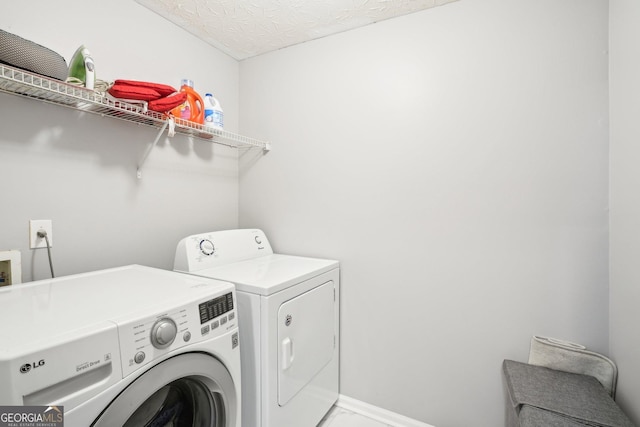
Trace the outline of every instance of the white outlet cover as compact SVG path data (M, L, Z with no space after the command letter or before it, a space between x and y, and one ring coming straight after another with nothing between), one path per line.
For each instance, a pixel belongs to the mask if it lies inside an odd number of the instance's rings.
M29 232L30 244L30 249L44 248L48 247L47 246L46 240L37 236L37 232L40 230L43 230L47 232L47 238L48 238L50 247L53 247L52 220L30 220Z

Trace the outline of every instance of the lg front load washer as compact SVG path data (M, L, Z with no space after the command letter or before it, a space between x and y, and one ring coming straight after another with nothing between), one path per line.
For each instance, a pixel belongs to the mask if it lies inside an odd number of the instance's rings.
M0 386L0 406L54 406L62 409L65 427L157 426L241 427L241 379L236 296L233 284L142 266L128 266L18 285L0 289Z
M338 261L274 254L265 234L258 229L212 232L186 237L177 245L174 270L234 282L237 292L241 350L243 407L242 414L244 427L315 427L338 399L339 349L339 265Z

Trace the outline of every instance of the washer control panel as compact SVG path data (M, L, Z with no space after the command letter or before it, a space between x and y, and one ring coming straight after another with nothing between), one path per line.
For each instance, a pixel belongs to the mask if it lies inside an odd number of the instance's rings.
M234 309L233 295L231 292L216 298L200 304L199 303L200 323L202 324L206 323Z
M123 378L129 375L148 363L170 352L185 346L196 344L203 341L215 338L237 327L235 292L228 292L223 294L171 309L146 318L129 321L117 322L120 337Z

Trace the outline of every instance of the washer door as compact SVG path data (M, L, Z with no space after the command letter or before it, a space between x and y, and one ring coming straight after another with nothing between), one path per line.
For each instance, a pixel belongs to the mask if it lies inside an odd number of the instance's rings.
M237 427L236 415L237 411L236 387L232 378L225 366L214 357L201 353L188 353L173 357L155 366L140 376L115 398L91 426L98 427L154 427L158 426Z

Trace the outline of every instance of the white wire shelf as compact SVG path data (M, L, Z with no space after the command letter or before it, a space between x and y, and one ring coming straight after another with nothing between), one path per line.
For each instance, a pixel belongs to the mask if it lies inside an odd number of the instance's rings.
M169 117L161 113L146 110L143 106L120 101L106 96L99 92L91 90L4 65L0 63L0 92L36 99L45 102L70 108L81 111L158 128L163 132L169 122ZM260 148L266 152L272 148L270 143L223 130L211 129L199 124L179 118L174 118L176 133L195 137L202 140L236 148ZM156 144L159 134L151 149ZM146 160L147 153L142 161Z

